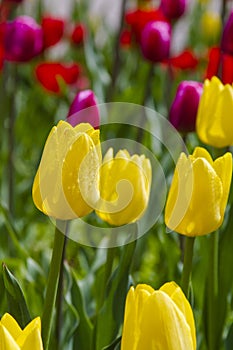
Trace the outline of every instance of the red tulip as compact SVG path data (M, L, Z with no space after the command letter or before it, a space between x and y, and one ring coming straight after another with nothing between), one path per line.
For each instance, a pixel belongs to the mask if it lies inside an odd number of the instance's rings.
M59 18L55 18L48 16L49 17L44 17L43 16L41 26L42 24L44 48L47 48L56 44L60 41L64 33L64 28L65 24L63 20Z
M100 121L100 117L99 112L97 105L98 104L97 99L93 91L91 90L83 90L78 93L75 97L71 105L68 113L67 120L73 127L80 123L87 123L91 124L94 128L99 128Z
M74 44L79 45L83 44L86 34L86 29L84 25L82 24L77 24L74 28L72 33L71 35L71 39Z
M71 85L76 83L81 71L79 65L74 63L70 64L52 63L46 62L48 63L42 63L37 66L35 72L38 80L46 90L56 93L60 93L61 89L59 83L59 78L63 80L67 85Z
M132 42L132 32L130 30L126 29L124 29L121 34L120 39L120 43L121 47L125 47L126 48L131 46Z
M183 70L188 69L195 69L197 66L199 62L198 58L195 55L191 50L186 50L176 56L174 56L164 62L169 63L175 68L178 68Z
M210 49L208 57L208 64L205 78L209 79L209 80L214 76L219 76L224 84L232 84L233 82L233 56L221 52L220 48L216 47L214 47Z
M160 21L154 21L146 24L142 32L141 39L141 47L142 53L144 57L152 62L159 62L169 57L170 44L171 36L171 27L168 23Z

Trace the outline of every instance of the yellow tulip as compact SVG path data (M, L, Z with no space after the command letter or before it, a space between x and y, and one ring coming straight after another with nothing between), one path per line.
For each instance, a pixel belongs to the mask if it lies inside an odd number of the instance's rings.
M96 211L97 215L105 221L113 225L119 226L137 221L144 213L148 203L151 183L151 165L149 160L143 155L140 156L136 154L132 156L125 150L120 150L113 158L113 149L110 147L104 158L103 163L100 169L100 184L99 188L100 192L100 200Z
M72 219L86 215L92 211L94 205L98 198L98 189L99 169L101 162L101 154L99 144L99 130L95 130L89 123L82 123L74 127L64 121L60 121L57 126L53 127L47 139L37 173L35 177L32 192L34 202L37 208L45 214L61 220L67 220Z
M211 42L216 41L220 35L222 23L220 15L217 13L208 11L204 13L201 18L201 28L204 38L205 38Z
M196 124L196 130L199 137L201 141L205 143L219 148L228 146L233 145L232 113L233 109L233 88L230 84L223 85L217 77L213 77L211 81L205 80L203 93L200 100L197 117Z
M15 320L10 314L6 313L2 318L0 322L0 349L9 350L43 350L43 346L41 336L41 322L39 316L32 321L22 330L18 324Z
M167 201L165 209L165 223L169 228L187 236L199 236L207 234L219 228L223 221L230 188L232 173L232 156L229 152L213 161L209 153L203 148L197 146L192 155L187 156L182 152L177 163Z
M128 293L126 301L121 347L121 350L192 350L196 350L196 344L195 325L191 307L180 287L173 282L170 282L163 285L159 290L155 290L148 285L140 284L135 289L131 287Z

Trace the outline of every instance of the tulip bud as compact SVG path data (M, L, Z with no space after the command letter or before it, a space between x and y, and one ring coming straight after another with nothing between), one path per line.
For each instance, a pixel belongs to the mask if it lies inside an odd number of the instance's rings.
M196 334L193 313L190 305L180 287L173 282L166 283L158 290L154 290L151 286L143 284L136 285L136 288L131 287L128 293L126 300L121 346L121 350L138 349L149 350L147 349L178 350L196 350Z
M232 174L232 156L229 152L213 161L210 155L206 149L200 147L196 147L192 155L187 156L182 152L176 166L165 209L165 223L170 229L184 235L192 237L206 235L218 229L221 225L223 221L229 193Z
M160 21L154 21L147 23L142 32L141 41L141 48L143 56L147 59L153 62L159 62L164 59L168 58L169 54L170 47L171 33L171 27L168 23Z
M5 59L9 61L16 62L25 62L30 60L41 53L43 48L43 32L41 27L36 23L34 19L28 16L21 16L10 22L5 23L4 36L4 43Z
M196 119L200 97L202 93L203 89L203 84L198 82L192 81L184 81L179 84L176 95L171 107L169 115L169 119L172 125L178 130L182 132L190 132L195 131L195 127Z
M100 123L100 118L99 111L97 105L97 99L95 95L92 90L83 90L78 93L75 97L71 105L68 113L67 120L73 127L80 123L88 123L92 125L93 127L98 128Z
M224 52L228 54L233 55L233 11L232 11L227 21L223 31L221 43L221 48L223 51Z
M86 29L84 25L80 23L81 24L77 24L74 28L71 35L71 39L74 44L79 45L83 44L86 34Z
M161 0L160 8L166 17L171 20L174 19L176 19L182 16L185 11L187 2L187 0Z

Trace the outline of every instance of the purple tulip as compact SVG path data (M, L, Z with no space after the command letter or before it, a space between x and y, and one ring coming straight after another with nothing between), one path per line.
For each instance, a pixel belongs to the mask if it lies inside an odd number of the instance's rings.
M198 82L192 81L184 81L179 84L174 101L173 102L170 110L169 119L172 125L178 130L182 132L190 132L195 131L195 125L199 102L203 89L203 84Z
M144 57L149 60L153 62L159 62L163 60L168 58L169 54L171 37L171 26L167 22L157 21L147 22L142 32L141 39L141 50Z
M5 24L4 33L4 43L5 59L9 61L16 62L26 62L30 60L41 53L43 48L43 33L42 29L35 21L32 17L26 16L20 16L14 20Z
M182 16L185 11L187 2L187 0L161 0L161 2L160 7L163 13L168 19L173 20L171 19L176 19Z
M227 21L223 31L221 43L221 49L227 54L233 55L233 11L232 11Z
M91 124L94 128L99 128L100 121L100 117L98 108L97 103L98 105L97 99L95 95L92 90L83 90L78 93L75 97L71 105L68 113L67 120L73 127L80 123L87 123Z

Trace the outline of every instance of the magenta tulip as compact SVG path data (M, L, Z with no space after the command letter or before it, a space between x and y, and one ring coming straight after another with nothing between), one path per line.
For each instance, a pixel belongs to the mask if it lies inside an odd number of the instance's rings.
M187 3L187 0L161 0L161 2L160 7L163 13L168 19L173 20L171 19L176 19L182 16L185 11Z
M230 15L223 30L222 38L221 43L221 48L225 54L233 55L233 10L230 14Z
M97 103L98 105L97 99L95 95L92 90L83 90L78 93L75 97L71 105L68 113L67 120L73 127L80 123L88 123L92 125L93 127L98 128L100 123L100 117L98 108Z
M176 95L172 104L169 115L169 119L171 123L175 128L181 132L190 132L195 131L195 126L197 113L200 97L202 93L203 89L203 84L198 82L192 81L184 81L179 84Z
M5 59L9 61L16 62L26 62L30 60L41 53L43 48L43 33L41 27L36 23L34 19L28 16L20 16L13 20L4 24L4 37L3 41L4 45Z
M141 39L141 50L144 57L152 62L159 62L169 57L170 44L171 36L171 26L167 22L157 21L153 21L146 24L142 32Z

